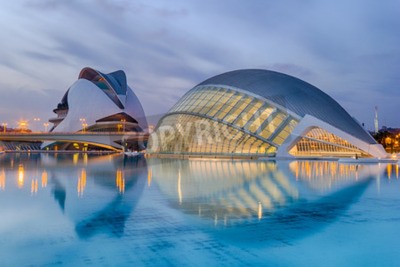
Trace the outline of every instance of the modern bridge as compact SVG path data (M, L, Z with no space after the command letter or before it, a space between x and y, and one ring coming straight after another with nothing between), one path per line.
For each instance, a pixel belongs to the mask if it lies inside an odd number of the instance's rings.
M145 132L72 132L41 132L19 133L14 132L12 133L0 133L0 141L29 142L49 141L64 142L70 142L84 143L93 145L117 151L123 150L123 143L131 143L135 142L140 144L148 141L149 133Z

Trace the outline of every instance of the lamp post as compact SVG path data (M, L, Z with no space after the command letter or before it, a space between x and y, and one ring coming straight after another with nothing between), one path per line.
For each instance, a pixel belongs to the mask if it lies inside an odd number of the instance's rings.
M86 123L86 119L84 118L80 118L80 120L82 127L82 131L85 132L86 130L86 128L88 124Z
M45 122L47 123L43 123L45 130L46 133L47 131L47 129L49 125L49 123Z
M38 123L42 120L38 117L34 117L33 120L35 123ZM39 127L36 129L38 130L34 129L37 131L39 131Z

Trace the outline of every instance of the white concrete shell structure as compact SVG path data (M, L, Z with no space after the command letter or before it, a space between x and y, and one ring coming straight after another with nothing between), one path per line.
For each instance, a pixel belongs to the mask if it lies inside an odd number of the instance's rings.
M121 70L108 74L104 74L91 68L83 68L80 73L78 80L68 89L61 102L54 111L59 116L50 120L54 125L51 132L77 132L81 131L100 132L135 131L140 132L148 128L146 118L142 107L137 97L132 90L127 84L125 73ZM54 143L45 142L42 148L58 146L57 149L73 149L72 144L64 143ZM111 140L107 143L98 145L101 147L121 148Z
M160 121L154 134L150 137L148 151L152 153L165 154L224 156L244 156L309 157L368 157L386 158L387 154L381 145L377 144L370 134L343 109L336 101L316 87L292 76L272 71L255 69L248 69L229 72L211 78L197 85L183 96Z

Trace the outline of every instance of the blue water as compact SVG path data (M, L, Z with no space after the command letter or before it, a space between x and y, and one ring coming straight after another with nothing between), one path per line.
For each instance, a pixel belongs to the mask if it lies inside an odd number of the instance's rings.
M118 155L99 156L76 154L2 154L0 160L0 266L43 266L62 265L73 266L83 265L102 266L233 266L254 265L275 266L400 266L399 246L400 242L400 197L399 168L397 164L354 165L319 161L276 161L186 160L131 158Z

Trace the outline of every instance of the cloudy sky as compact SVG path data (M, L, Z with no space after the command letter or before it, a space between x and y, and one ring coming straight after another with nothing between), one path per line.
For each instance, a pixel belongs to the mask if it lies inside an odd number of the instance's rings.
M55 116L52 111L68 88L76 80L81 68L88 66L106 73L121 69L126 72L129 83L143 104L146 114L152 115L165 113L186 91L207 78L230 70L246 68L260 68L278 71L298 77L320 88L340 103L348 112L369 129L373 128L374 106L378 106L380 124L400 128L399 106L400 100L400 0L351 0L332 1L328 0L279 1L255 0L149 1L107 0L16 0L3 2L0 11L0 27L2 36L0 44L0 120L14 127L19 119L29 119L32 128L38 127L49 118ZM41 117L41 123L34 122L33 117Z

